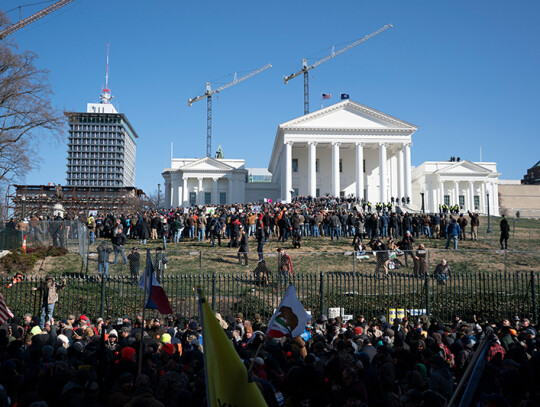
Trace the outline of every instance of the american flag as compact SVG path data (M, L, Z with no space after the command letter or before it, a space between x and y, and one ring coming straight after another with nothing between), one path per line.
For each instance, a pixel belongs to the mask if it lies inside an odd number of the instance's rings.
M331 99L332 94L331 96L331 94L322 93L322 99Z
M2 294L0 292L0 324L4 324L9 318L13 317L13 313L9 310Z

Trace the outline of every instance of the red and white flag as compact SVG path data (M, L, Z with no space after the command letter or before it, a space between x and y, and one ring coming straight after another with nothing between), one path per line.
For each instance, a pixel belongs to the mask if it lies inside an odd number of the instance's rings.
M288 336L294 338L302 334L304 331L308 321L312 318L310 314L307 313L298 298L293 283L288 288L281 302L268 324L267 335L274 338L285 336Z
M0 292L0 324L4 324L8 319L14 317L13 313L9 310L2 294Z
M162 314L172 314L173 312L167 296L164 290L161 286L156 277L153 267L150 250L148 248L147 253L147 265L144 272L139 281L139 285L141 288L146 289L146 297L145 308L150 309L157 309Z

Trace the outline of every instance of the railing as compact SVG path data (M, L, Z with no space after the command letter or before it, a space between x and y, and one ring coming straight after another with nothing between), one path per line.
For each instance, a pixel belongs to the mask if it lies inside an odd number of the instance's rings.
M448 322L455 314L469 320L474 315L483 320L496 321L517 315L538 321L538 314L540 273L536 271L512 272L497 271L456 273L443 284L429 274L417 278L409 272L393 271L385 278L382 274L340 271L305 273L297 273L287 281L275 271L269 275L269 285L259 285L251 271L228 273L171 274L170 266L161 283L168 295L174 312L185 318L198 318L197 297L196 288L200 286L208 298L213 309L223 315L231 315L235 312L243 312L247 319L258 313L268 320L279 303L290 281L295 284L298 296L305 308L316 317L327 313L329 308L343 309L342 314L358 316L362 314L368 317L388 314L388 309L403 308L409 317L424 313ZM92 316L109 316L134 315L141 310L144 295L137 278L113 273L109 278L103 279L96 275L66 276L67 286L60 292L54 315L58 318L71 314L84 314ZM31 290L33 286L38 286L41 280L30 276L24 281L2 290L7 303L13 313L20 316L26 313L39 314L41 309L39 293ZM9 280L3 277L0 281L3 287L7 287Z

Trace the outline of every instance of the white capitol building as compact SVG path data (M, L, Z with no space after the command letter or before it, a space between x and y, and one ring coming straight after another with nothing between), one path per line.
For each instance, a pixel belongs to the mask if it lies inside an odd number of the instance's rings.
M426 161L414 169L411 165L412 137L418 128L414 125L351 100L346 100L281 124L278 126L267 172L260 169L247 170L243 159L204 158L196 159L171 159L171 166L162 172L165 183L165 198L170 207L211 204L227 204L241 202L261 202L266 200L290 202L295 195L358 197L371 202L390 202L391 198L410 197L410 209L420 210L423 199L426 212L436 212L441 204L459 205L461 210L487 213L488 201L492 213L498 213L498 189L499 175L494 162L446 161ZM252 174L265 174L271 177L271 182L258 182Z

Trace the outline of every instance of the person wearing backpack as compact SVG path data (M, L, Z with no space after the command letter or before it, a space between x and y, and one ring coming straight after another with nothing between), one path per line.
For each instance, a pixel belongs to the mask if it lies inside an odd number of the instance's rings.
M214 213L213 217L210 222L210 227L209 225L210 230L212 247L216 246L215 241L216 237L218 240L218 244L221 248L221 232L222 226L220 220L220 218L215 214Z
M458 220L458 223L460 227L461 231L460 239L458 240L466 240L466 226L468 225L468 221L467 220L462 213L460 216Z
M177 215L175 221L173 222L175 229L175 233L173 239L173 243L177 243L180 241L185 226L183 220L181 216Z

